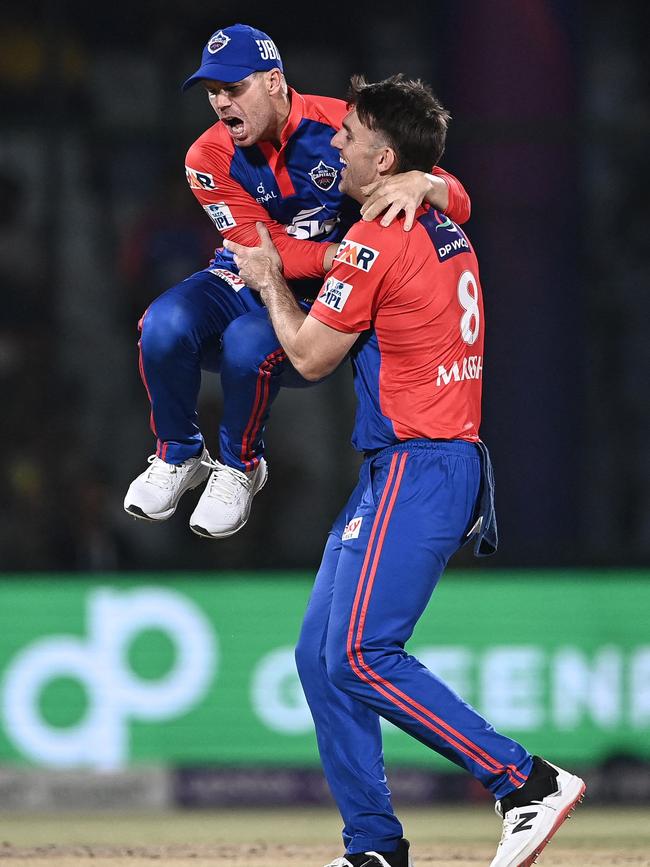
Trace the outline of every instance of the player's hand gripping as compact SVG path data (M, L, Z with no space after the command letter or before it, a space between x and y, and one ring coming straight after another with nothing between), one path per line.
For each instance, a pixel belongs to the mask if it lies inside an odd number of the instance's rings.
M385 212L380 224L386 228L403 210L405 214L404 230L409 231L413 226L416 209L426 200L432 206L444 211L448 204L448 188L445 181L432 175L419 171L410 171L405 173L389 176L361 188L362 192L368 196L361 209L361 215L365 221L372 221L383 212Z
M234 254L235 263L238 267L240 276L250 288L260 292L264 289L271 288L276 280L282 273L282 260L273 242L267 227L261 222L257 222L256 226L261 245L254 247L247 247L225 238L224 247Z

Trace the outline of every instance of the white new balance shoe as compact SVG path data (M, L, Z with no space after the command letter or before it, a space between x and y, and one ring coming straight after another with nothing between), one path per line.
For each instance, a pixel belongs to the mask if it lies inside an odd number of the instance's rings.
M524 785L495 804L496 813L503 818L503 831L496 855L489 867L531 867L549 841L583 798L586 787L583 780L534 755L531 774Z
M408 840L402 839L399 843L396 851L392 852L382 852L368 851L363 853L342 855L330 863L325 867L414 867L410 854L410 845Z
M247 473L214 461L206 462L212 471L205 489L190 519L190 527L193 532L205 538L225 538L239 531L246 523L250 514L253 497L266 483L268 474L265 459L261 458L255 470Z
M201 454L178 465L170 464L152 454L148 459L149 467L132 482L127 492L124 502L124 510L134 517L154 521L164 521L173 515L181 498L184 493L201 485L207 478L210 472L210 455L205 447Z

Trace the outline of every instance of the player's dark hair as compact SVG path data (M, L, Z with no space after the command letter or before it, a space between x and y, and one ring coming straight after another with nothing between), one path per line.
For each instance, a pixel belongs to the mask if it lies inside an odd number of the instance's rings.
M397 171L402 172L412 170L429 171L440 159L444 151L448 123L451 117L429 87L420 80L408 79L401 73L376 83L368 83L363 75L352 75L348 96L348 105L355 108L360 122L366 127L385 136L386 140L397 156Z

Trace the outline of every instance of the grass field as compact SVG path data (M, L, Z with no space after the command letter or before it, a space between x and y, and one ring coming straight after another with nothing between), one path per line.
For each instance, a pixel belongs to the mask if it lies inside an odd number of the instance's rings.
M281 809L157 814L47 815L6 814L0 818L0 862L29 861L29 867L80 867L86 863L101 867L138 867L155 862L163 867L234 865L241 867L321 867L341 852L339 815L323 809L288 810ZM590 867L594 865L650 865L650 809L601 809L583 805L572 820L566 823L538 861L542 867ZM399 813L410 839L416 867L473 867L490 864L500 835L500 822L485 804L471 808L403 809Z

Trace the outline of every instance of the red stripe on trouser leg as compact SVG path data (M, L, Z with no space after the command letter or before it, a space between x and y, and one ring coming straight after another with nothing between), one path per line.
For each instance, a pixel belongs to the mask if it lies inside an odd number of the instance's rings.
M240 459L246 464L245 469L249 470L249 462L246 458L247 446L249 435L249 431L251 428L257 415L257 407L260 400L262 388L264 380L261 370L259 371L256 386L256 391L253 405L253 409L243 435L242 440L242 446L240 455Z
M251 457L251 444L255 439L259 430L260 425L260 421L268 404L270 385L270 379L272 367L266 361L263 366L263 370L260 368L259 378L261 386L259 389L259 398L255 412L251 420L248 432L245 438L242 442L242 449L241 458L247 465L247 470L255 467L259 462L256 457Z
M144 365L142 353L141 338L138 342L139 357L138 362L139 372L151 406L150 417L150 429L156 437L158 436L155 423L153 411L153 403L150 391L144 370ZM138 323L138 330L142 332L145 317L148 311L148 307L147 309L141 318Z
M357 653L360 649L361 639L365 622L368 604L388 524L395 502L403 474L408 454L404 452L399 459L399 465L394 484L382 522L370 571L369 579L367 584L358 624L354 648ZM388 490L388 482L386 488Z
M286 359L285 351L280 348L268 355L259 367L253 408L243 435L240 459L245 465L247 471L253 469L259 462L258 458L250 457L251 444L255 439L259 431L261 420L268 405L268 400L270 385L270 379L274 366Z
M394 474L398 457L395 453L391 460L387 479L374 522L373 523L361 570L360 577L354 599L353 604L346 645L348 659L354 668L354 663L352 657L352 639L353 629L362 592L365 575L368 565L380 516L387 498Z
M499 772L506 772L513 783L517 786L526 780L514 765L504 766L491 757L483 750L447 723L393 685L377 675L364 661L361 651L362 636L365 623L367 609L371 594L387 528L404 470L407 454L403 454L401 460L392 494L390 498L380 531L361 610L354 647L358 660L364 669L373 677L386 684L398 696L409 703L416 709L427 716L472 750L477 752L484 760L496 766L495 770Z
M457 750L492 774L506 773L512 784L519 787L526 779L514 765L504 766L459 732L377 673L365 662L361 650L363 630L368 606L388 525L397 496L408 455L403 453L399 460L399 467L395 474L397 454L393 456L383 495L371 531L353 605L348 633L347 646L348 661L357 676L395 705L446 741ZM353 647L352 634L366 577L376 537L377 541L362 604Z

